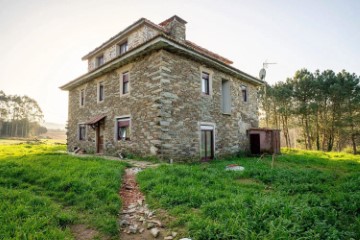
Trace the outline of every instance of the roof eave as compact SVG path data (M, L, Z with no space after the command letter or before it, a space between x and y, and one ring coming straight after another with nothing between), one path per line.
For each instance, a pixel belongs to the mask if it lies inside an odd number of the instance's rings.
M259 86L264 84L263 81L244 72L238 69L228 65L218 60L208 56L189 47L185 45L175 41L163 35L158 35L151 40L119 57L112 60L106 63L101 67L85 74L60 87L61 90L70 90L79 85L89 80L93 79L113 70L132 61L132 60L140 55L147 54L148 52L160 49L166 49L170 51L176 51L186 55L189 55L201 61L206 62L217 68L239 77L255 85Z
M158 36L140 46L129 51L125 54L105 63L104 65L89 72L84 74L77 78L58 88L66 91L70 90L79 85L87 81L100 76L105 73L109 72L132 61L132 60L140 55L146 54L148 52L157 49L159 49L163 46L155 45L159 36Z

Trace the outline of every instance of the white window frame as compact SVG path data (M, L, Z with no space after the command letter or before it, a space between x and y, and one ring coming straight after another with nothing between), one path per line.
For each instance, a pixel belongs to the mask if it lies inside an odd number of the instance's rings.
M84 107L86 102L85 100L86 98L86 92L85 88L81 88L79 92L79 105L80 107ZM82 102L82 91L84 95L83 98L83 105Z
M120 116L116 116L114 119L114 138L115 142L127 141L131 141L131 132L132 122L131 115L124 115ZM119 140L118 137L118 121L120 120L129 121L129 140Z
M87 130L87 125L83 123L78 123L77 130L77 140L82 141L86 141L88 129ZM85 127L85 134L84 139L80 139L80 127L83 126Z
M130 94L131 90L131 75L129 70L125 70L121 72L120 79L120 94L121 98L123 96L128 96ZM128 74L128 92L124 94L123 91L123 78L124 74Z
M106 81L99 81L97 84L97 103L101 103L104 102L105 98L105 86L104 82ZM100 100L100 85L104 86L103 87L103 93L102 100Z
M199 158L201 158L201 130L213 130L213 144L214 158L216 157L216 147L215 149L216 143L216 124L211 122L198 122L198 129L199 149Z
M129 49L128 40L126 40L128 39L124 40L118 43L117 46L117 55L119 56L125 54L128 50ZM122 53L121 52L121 46L125 44L126 42L126 51Z
M249 102L249 94L248 87L245 85L241 85L241 96L242 102L246 103ZM246 100L244 100L243 90L247 91L246 92Z
M204 67L200 67L200 91L202 96L212 96L213 92L212 84L213 82L213 78L214 72L210 69ZM203 72L209 74L209 94L207 94L202 91L203 81L202 76Z

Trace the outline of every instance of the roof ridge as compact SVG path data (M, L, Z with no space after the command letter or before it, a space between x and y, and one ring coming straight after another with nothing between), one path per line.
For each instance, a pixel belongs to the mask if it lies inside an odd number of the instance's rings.
M157 29L160 31L160 34L165 34L172 39L178 41L172 37L167 33L169 33L163 25L164 25L172 19L175 18L180 21L181 21L185 24L187 22L176 15L175 15L158 24L157 24L153 22L148 19L143 17L139 19L106 41L104 42L98 47L91 51L83 57L82 56L82 60L84 60L94 54L98 51L103 48L110 43L121 36L132 28L143 23L144 23L148 24ZM224 57L205 48L198 45L191 41L187 40L185 40L185 44L197 50L202 52L207 55L214 58L227 64L232 64L234 63L230 60Z

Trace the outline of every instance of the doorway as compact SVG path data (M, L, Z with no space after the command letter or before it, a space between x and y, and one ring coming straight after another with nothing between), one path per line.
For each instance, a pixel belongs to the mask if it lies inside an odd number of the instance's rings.
M250 148L251 154L260 154L260 134L250 134Z
M202 125L201 130L201 134L200 151L201 161L209 161L213 159L214 157L214 131L212 127L203 127Z
M102 154L104 151L104 121L100 121L97 123L96 130L96 153Z

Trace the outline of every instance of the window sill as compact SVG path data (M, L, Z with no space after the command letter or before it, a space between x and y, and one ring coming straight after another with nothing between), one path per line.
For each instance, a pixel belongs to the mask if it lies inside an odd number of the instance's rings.
M125 94L120 94L120 97L128 97L130 94L130 92L129 92Z
M222 116L223 115L231 116L231 113L222 112Z
M125 138L127 139L117 139L117 142L126 142L130 141L130 138Z

